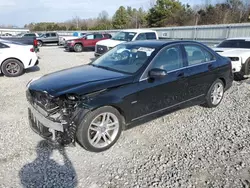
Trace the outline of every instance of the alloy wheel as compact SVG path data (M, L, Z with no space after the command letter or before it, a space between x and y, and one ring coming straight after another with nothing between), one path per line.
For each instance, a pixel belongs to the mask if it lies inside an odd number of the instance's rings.
M14 62L9 62L8 64L7 62L6 69L6 70L9 74L14 75L19 73L21 68L20 67L18 63Z
M90 144L94 147L98 148L102 148L106 147L112 143L114 141L118 134L119 130L119 121L117 117L113 113L107 112L108 113L103 113L94 118L90 125L88 129L88 140Z
M213 105L216 105L220 103L223 97L224 92L224 88L222 83L220 82L219 82L215 84L212 90L211 95L211 101Z

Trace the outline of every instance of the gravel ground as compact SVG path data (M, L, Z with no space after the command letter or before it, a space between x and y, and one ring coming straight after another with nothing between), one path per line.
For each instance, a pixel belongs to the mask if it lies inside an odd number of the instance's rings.
M1 89L0 98L1 103L0 120L1 129L0 136L0 187L48 187L81 187L85 188L110 187L205 187L250 187L250 128L248 120L249 116L250 88L249 81L234 82L232 87L226 94L221 104L216 109L209 109L197 106L178 111L140 126L128 130L123 133L117 144L107 151L99 154L87 152L79 146L72 148L54 148L50 146L29 129L27 118L27 103L25 97L25 85L32 78L62 69L86 63L93 57L93 52L75 53L64 52L62 48L54 47L41 47L39 68L32 68L25 74L17 78L0 77L0 85Z

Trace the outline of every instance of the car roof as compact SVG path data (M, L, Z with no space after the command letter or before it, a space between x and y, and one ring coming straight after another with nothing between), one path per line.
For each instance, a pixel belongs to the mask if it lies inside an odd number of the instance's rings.
M155 32L157 31L146 29L124 29L126 30L122 30L122 32Z
M136 45L150 48L160 48L171 44L186 43L200 44L204 45L202 43L195 41L179 40L169 40L167 39L157 40L153 39L155 40L140 40L136 41L126 42L126 44Z

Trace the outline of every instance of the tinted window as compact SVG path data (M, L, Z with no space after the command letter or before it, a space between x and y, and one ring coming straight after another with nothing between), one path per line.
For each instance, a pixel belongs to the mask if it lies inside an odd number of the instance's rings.
M136 34L135 32L125 32L121 31L123 32L119 32L112 37L113 40L126 41L131 41L134 37Z
M113 37L109 34L104 34L104 37L107 38L111 38Z
M250 41L241 41L243 42L239 42L239 47L241 48L245 48L250 49Z
M193 65L202 63L211 61L215 59L215 58L211 53L199 46L195 45L184 45L185 50L187 55L188 63L188 65Z
M102 39L103 37L103 35L101 34L96 34L94 35L95 39Z
M157 39L156 36L157 35L153 32L151 33L146 33L146 38L149 40L153 39Z
M86 39L94 39L94 35L88 35L87 34Z
M46 37L50 37L50 34L48 33L45 34Z
M180 46L174 46L172 47L168 47L159 52L159 53L154 60L154 64L152 68L157 68L164 69L167 71L172 71L181 68L183 68L183 62L181 50Z
M3 48L7 48L10 47L0 42L0 49Z
M135 40L146 40L147 38L146 39L146 34L144 33L140 33L136 38Z
M240 40L226 40L222 42L216 47L225 48L245 48L250 49L250 41Z
M56 37L57 36L56 33L51 33L52 38L53 37Z

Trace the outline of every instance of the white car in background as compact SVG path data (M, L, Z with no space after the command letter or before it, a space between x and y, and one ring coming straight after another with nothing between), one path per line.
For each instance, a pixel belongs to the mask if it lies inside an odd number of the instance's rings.
M158 40L159 38L157 32L153 30L145 29L125 29L127 30L123 30L117 33L110 39L108 39L102 40L96 43L95 48L95 55L96 57L100 56L117 45L122 43L127 42L138 40Z
M250 73L250 38L230 38L223 41L214 48L212 49L221 55L222 56L230 58L232 63L232 69L236 79L240 80L244 78L244 76L249 75Z
M34 50L33 46L29 45L25 45L20 43L9 41L4 40L0 40L0 73L3 73L5 76L10 77L14 77L19 76L23 73L25 69L32 67L38 64L38 59L37 55Z

